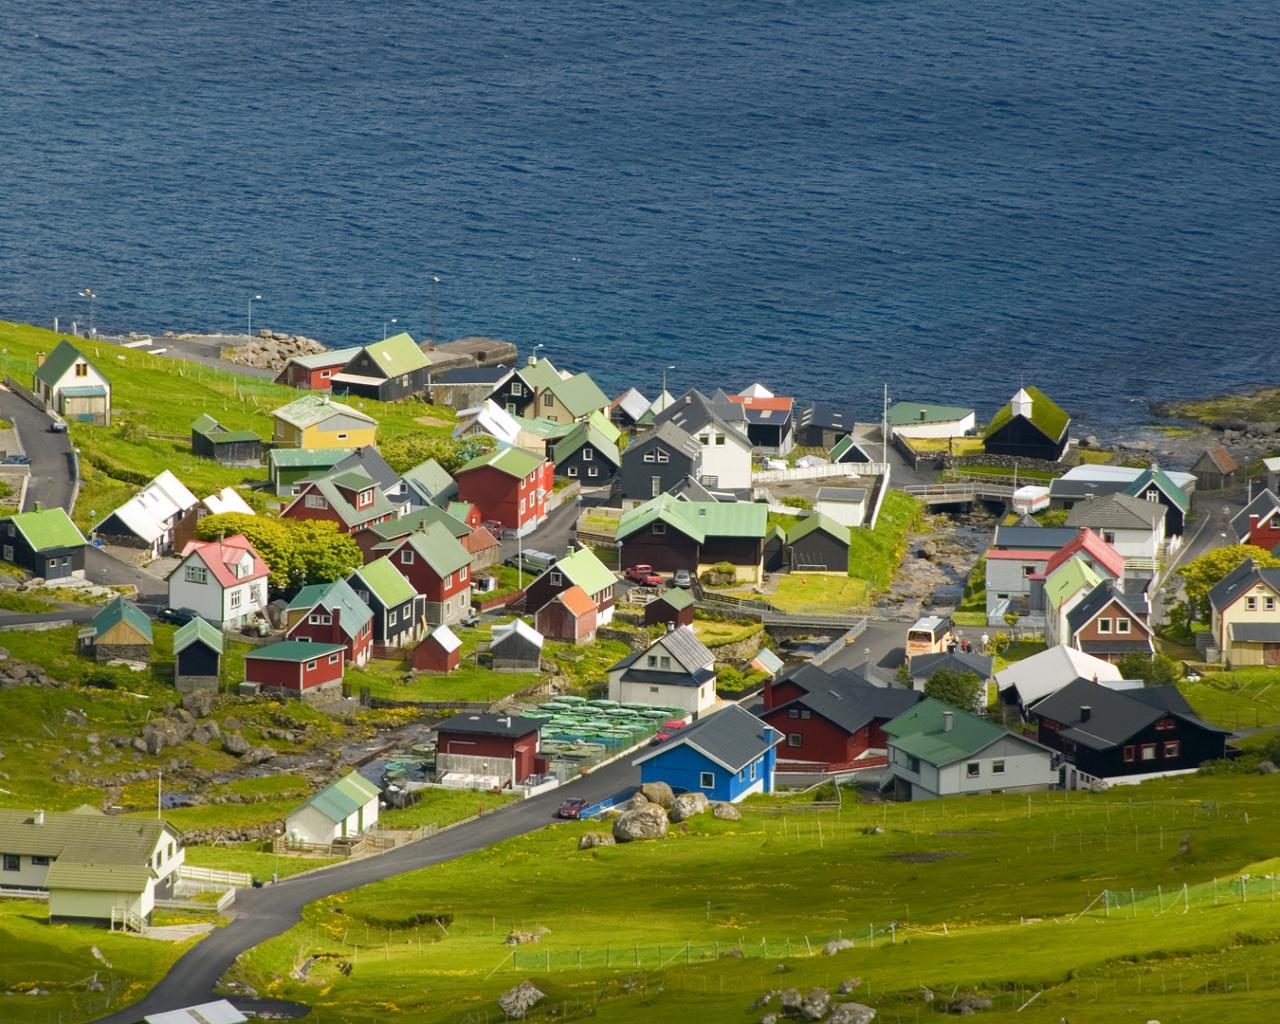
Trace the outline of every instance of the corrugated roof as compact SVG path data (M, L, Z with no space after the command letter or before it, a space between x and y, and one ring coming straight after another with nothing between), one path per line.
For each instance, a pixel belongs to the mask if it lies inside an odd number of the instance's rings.
M1035 748L1039 745L1016 735L990 721L978 717L966 711L932 698L925 699L883 725L883 731L892 738L891 744L911 756L938 767L972 756L1001 738L1009 736ZM946 713L951 714L951 729L946 729Z
M338 611L340 615L339 625L348 637L354 639L372 618L372 613L368 607L359 597L345 579L338 579L326 584L319 584L320 591L319 595L307 594L313 599L305 607L309 610L319 607L331 612ZM296 602L291 602L290 608L297 607ZM303 593L307 593L312 588L304 588Z
M447 624L442 623L432 630L427 638L434 641L444 650L450 653L459 648L462 642Z
M105 376L80 349L63 338L35 371L35 378L51 388L55 386L59 380L78 361L83 361L94 368L99 376Z
M673 587L667 590L656 599L669 605L678 611L693 605L695 601L691 593L687 589Z
M493 627L490 646L491 650L514 637L522 638L540 649L544 641L543 636L535 629L517 617L508 623Z
M273 411L272 416L300 429L305 429L339 414L345 415L376 426L377 422L374 418L352 407L335 402L327 395L307 394L292 402Z
M580 586L573 585L557 594L552 600L558 601L572 614L576 617L587 615L595 612L596 608L595 602L591 598Z
M362 350L357 346L339 349L328 349L322 352L304 355L296 355L289 358L288 364L299 366L309 370L335 366L344 365Z
M815 532L819 531L827 534L847 547L851 541L851 533L849 528L837 522L823 513L815 512L797 521L788 531L786 538L788 544L793 544Z
M305 499L308 489L322 495L330 507L348 528L375 518L394 516L396 510L377 483L362 470L351 469L332 477L318 477L306 481L303 491L296 496L285 511L302 501L305 509ZM368 490L372 491L370 504L359 508L347 499L341 488L357 492Z
M268 461L276 468L319 468L330 467L340 462L353 452L355 448L299 448L295 449L273 448L268 453Z
M429 459L402 474L402 479L421 495L424 500L432 502L451 493L456 493L456 482L435 459Z
M67 858L69 862L102 866L146 866L149 856L166 829L177 838L178 832L162 820L121 816L106 816L93 809L83 808L72 812L43 812L43 824L36 824L36 815L28 810L0 809L0 848L6 853Z
M118 596L93 617L92 626L96 634L100 636L122 621L127 623L150 643L153 638L151 622L141 610L122 596Z
M142 893L153 876L151 870L146 865L102 865L91 862L81 862L58 857L48 869L45 884L49 890L61 889L113 892Z
M1066 522L1069 527L1084 527L1122 529L1154 529L1163 519L1166 513L1165 506L1159 502L1142 500L1125 494L1112 494L1078 503L1069 511Z
M519 738L540 730L539 720L513 715L501 715L482 713L468 713L464 712L445 719L437 727L437 732L452 733L510 738Z
M621 540L658 519L701 543L709 536L763 538L767 529L767 508L764 504L749 502L726 502L682 501L664 494L632 509L621 518L616 536Z
M1102 582L1102 577L1078 555L1067 560L1045 577L1044 590L1046 606L1055 613L1068 598L1083 590L1090 590Z
M574 454L586 444L590 444L607 461L616 467L621 463L620 455L615 441L612 441L589 420L577 424L553 446L553 461L558 465Z
M52 548L72 547L84 545L86 540L64 509L59 507L14 514L0 521L12 523L33 549L38 552Z
M394 542L408 535L424 525L439 523L455 537L461 540L472 532L472 528L452 515L445 509L435 505L431 505L411 512L403 516L370 526L368 529L388 542L374 546L378 550L385 550L395 546Z
M414 372L430 365L430 361L409 334L402 332L381 341L365 346L363 351L369 355L375 365L387 378Z
M523 478L535 472L544 462L544 458L527 450L512 446L496 448L489 452L475 457L460 468L455 475L456 476L484 467L494 468L514 478Z
M682 746L690 747L731 772L736 772L755 760L782 741L783 735L737 704L729 704L721 710L707 715L674 735L661 745L633 761L632 765L638 765L656 757L661 757Z
M1134 633L1150 633L1146 620L1148 613L1145 596L1141 598L1128 594L1116 587L1110 581L1104 581L1095 587L1073 608L1067 614L1067 622L1072 636L1083 628L1113 602L1117 603L1129 616L1132 623L1131 628Z
M1103 566L1112 577L1123 578L1125 569L1125 558L1094 531L1088 527L1081 529L1076 538L1051 555L1043 571L1048 575L1073 556L1084 555L1094 564Z
M429 523L415 530L399 543L408 543L414 550L438 576L444 577L470 564L472 559L470 554L457 538L440 523Z
M915 424L949 422L962 420L974 414L974 410L970 408L933 404L910 401L899 401L888 409L888 418L890 426L909 426Z
M559 572L573 583L579 586L589 595L593 596L613 586L617 581L616 576L598 557L589 547L583 546L560 559L545 572Z
M224 648L224 638L222 632L199 616L196 616L176 630L173 636L173 653L176 655L197 641L202 642L212 649L221 654Z
M362 585L380 600L385 608L394 608L414 597L416 592L409 582L386 556L382 556L355 570L350 579L355 587Z
M273 644L253 649L245 654L246 659L269 660L299 663L346 650L344 645L306 641L283 640Z
M1004 691L1014 687L1024 707L1032 704L1077 678L1096 679L1102 681L1119 681L1122 677L1118 668L1113 664L1066 645L1056 645L1011 665L995 674L998 689Z
M1280 568L1260 568L1250 559L1246 559L1211 588L1208 593L1208 600L1214 609L1222 611L1257 583L1267 586L1275 593L1280 594Z
M287 817L292 817L307 808L313 808L335 824L343 821L371 801L380 798L380 790L354 770L313 795L293 810Z
M193 508L199 503L195 495L180 482L171 471L166 469L149 482L145 487L122 505L117 508L94 527L95 533L107 519L114 515L137 536L148 543L152 543L164 534L171 521Z
M1261 524L1271 520L1280 509L1280 499L1269 489L1264 488L1242 510L1232 517L1230 523L1237 540L1244 543L1250 535L1250 519L1256 516Z
M1125 493L1132 497L1139 497L1145 488L1152 484L1181 511L1185 513L1190 509L1190 497L1184 490L1171 480L1168 474L1154 462L1126 488Z

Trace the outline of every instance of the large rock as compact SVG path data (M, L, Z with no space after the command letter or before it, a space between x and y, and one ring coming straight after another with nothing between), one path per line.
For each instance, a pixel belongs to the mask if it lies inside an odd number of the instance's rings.
M270 760L276 757L277 753L273 748L266 746L252 746L242 757L242 763L251 764L259 764Z
M737 807L731 804L719 802L712 805L712 814L717 819L734 821L741 820L741 812Z
M783 1013L788 1016L798 1016L805 997L797 988L786 988L780 994L780 1002Z
M523 1019L530 1010L539 1002L545 998L545 994L538 989L531 982L526 980L501 995L496 1001L508 1020L516 1020Z
M668 830L668 818L662 807L656 804L646 803L643 807L626 811L614 821L612 831L614 839L620 843L624 843L642 839L656 839L665 836Z
M664 782L650 782L642 785L638 791L650 802L667 809L671 808L675 800L675 796L670 786Z
M650 804L650 802L641 791L637 791L623 805L624 810L635 810Z
M841 939L833 940L826 943L823 948L826 955L834 955L842 950L850 948L854 945L851 940Z
M826 1024L869 1024L876 1018L876 1010L864 1004L858 1003L844 1003L835 1005Z
M946 1007L947 1013L959 1015L971 1015L980 1010L988 1010L992 1008L992 999L971 994L967 994L950 1002Z
M241 757L247 753L252 746L246 738L239 732L229 732L222 735L222 747L223 751L234 756Z
M591 831L585 833L580 837L577 848L580 850L615 845L615 840L613 836L607 833Z
M191 737L197 742L203 744L207 744L213 741L221 739L221 732L218 723L211 719L210 720L199 722L196 726Z
M704 813L709 807L709 802L703 793L685 793L675 798L670 808L670 821L678 823L696 815Z
M213 709L214 699L214 694L206 690L196 690L183 695L181 707L196 718L207 718Z
M820 1021L826 1016L831 1004L831 996L827 989L815 986L808 994L802 1003L800 1009L800 1019L808 1021Z

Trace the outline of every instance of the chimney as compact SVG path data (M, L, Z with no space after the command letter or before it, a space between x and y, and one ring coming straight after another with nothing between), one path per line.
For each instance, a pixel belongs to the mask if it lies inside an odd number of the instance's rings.
M36 355L36 364L37 368L43 365L46 359L46 353L42 351L38 351Z
M953 727L954 717L953 712L949 711L943 711L943 732L948 733L952 731Z
M1088 722L1091 717L1091 705L1080 705L1080 723Z
M34 811L33 824L37 826L44 826L45 813L42 809Z
M576 543L572 540L571 540L566 543L566 557L574 554L577 549Z
M684 398L684 402L687 406L692 404L692 394L686 394Z
M531 367L536 365L537 360L535 355L531 355L527 357L527 365Z

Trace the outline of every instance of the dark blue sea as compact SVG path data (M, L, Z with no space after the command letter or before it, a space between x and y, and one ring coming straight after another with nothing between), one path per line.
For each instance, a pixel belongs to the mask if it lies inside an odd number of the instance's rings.
M985 417L1023 381L1038 384L1097 427L1143 417L1146 400L1274 381L1280 314L1280 18L1275 0L751 2L253 2L140 3L136 0L0 0L0 317L48 323L54 315L88 319L79 288L97 291L98 330L243 329L248 297L260 293L254 323L346 344L380 338L385 322L430 337L432 274L438 275L438 337L480 333L538 344L559 364L593 372L610 391L633 383L652 395L667 364L672 385L743 387L757 378L787 393L836 401L875 419L884 381L895 397L973 403Z

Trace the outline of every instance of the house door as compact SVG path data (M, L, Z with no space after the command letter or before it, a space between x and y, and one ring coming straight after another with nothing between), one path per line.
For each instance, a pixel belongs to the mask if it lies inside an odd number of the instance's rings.
M1265 665L1274 667L1280 665L1280 643L1267 643L1263 645L1263 659Z

